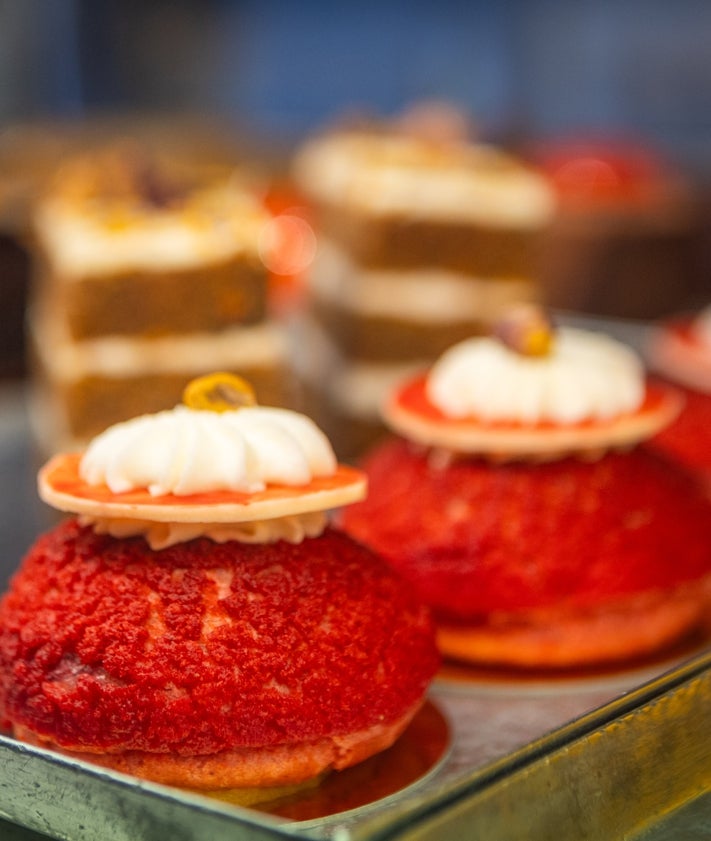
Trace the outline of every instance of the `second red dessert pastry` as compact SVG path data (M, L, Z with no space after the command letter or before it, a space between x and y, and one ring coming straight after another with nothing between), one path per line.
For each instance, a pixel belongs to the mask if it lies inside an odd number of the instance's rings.
M695 472L707 487L711 489L711 306L696 314L677 317L659 325L653 331L647 349L651 366L659 374L684 392L685 401L683 410L674 422L662 430L652 441L654 448Z
M631 350L604 335L569 329L553 330L541 313L529 309L511 314L496 336L467 340L446 353L428 373L405 384L391 397L384 415L399 434L375 449L364 462L370 489L369 498L343 513L344 526L354 536L380 551L434 609L439 625L439 643L444 655L473 662L531 667L567 667L620 661L663 649L703 623L711 577L711 508L693 479L640 444L676 416L682 402L677 392L647 384L641 364Z

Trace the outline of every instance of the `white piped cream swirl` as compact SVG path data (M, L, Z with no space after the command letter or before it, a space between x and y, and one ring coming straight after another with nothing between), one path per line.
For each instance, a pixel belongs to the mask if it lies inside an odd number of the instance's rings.
M546 422L572 424L589 420L607 420L636 410L642 404L645 392L644 371L641 361L630 348L605 335L569 328L561 328L557 331L551 353L542 357L526 357L511 350L494 338L475 338L464 341L447 351L434 366L428 378L427 393L433 404L450 417L459 418L473 415L485 421L512 421L527 424Z
M170 494L183 495L223 490L253 493L264 489L268 484L305 485L314 477L333 474L337 465L335 455L327 438L309 418L292 410L254 406L220 413L179 406L173 410L139 417L111 427L92 441L81 460L80 473L85 482L93 485L106 484L115 494L145 488L154 496Z

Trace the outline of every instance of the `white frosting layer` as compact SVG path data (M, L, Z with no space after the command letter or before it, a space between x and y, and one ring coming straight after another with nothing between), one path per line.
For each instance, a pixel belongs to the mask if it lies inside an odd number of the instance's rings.
M46 200L38 209L35 220L36 232L56 270L67 280L98 276L131 270L161 270L187 268L222 261L243 252L257 255L259 236L268 219L255 200L239 191L226 189L206 196L204 202L190 211L163 209L144 213L119 224L113 224L99 213L93 214L91 206L64 201L60 198Z
M531 280L520 278L479 278L456 272L434 268L407 270L373 270L358 268L339 247L328 241L322 241L308 279L311 290L321 300L365 317L382 317L411 321L423 324L441 324L456 321L493 323L510 304L533 300L536 296L536 288Z
M358 420L369 422L379 422L383 401L394 387L431 364L431 359L416 357L406 362L393 362L357 361L344 356L330 336L315 319L305 316L296 328L294 345L298 352L293 360L301 380L317 391L326 391L329 400L339 412Z
M398 384L412 376L428 364L424 359L416 359L409 362L383 363L350 363L343 366L333 386L331 397L338 409L347 415L364 421L373 422L380 422L381 408L386 398Z
M360 132L343 132L318 138L305 145L295 160L295 174L303 189L321 201L338 206L349 205L373 215L396 215L411 218L468 222L479 224L520 228L537 228L549 220L554 210L554 196L546 180L538 173L521 165L498 150L482 145L453 144L439 147L405 135L382 135Z
M146 487L151 495L181 495L222 490L252 493L262 490L270 483L296 486L306 484L314 477L333 474L337 466L335 456L327 438L308 417L286 409L259 407L249 407L227 412L200 411L178 406L173 410L139 417L111 427L92 441L81 460L80 473L85 482L93 485L106 484L115 494Z
M159 550L175 544L201 537L206 537L218 543L233 541L245 543L270 543L282 540L296 544L307 538L318 537L328 524L328 515L323 510L270 519L233 523L163 523L134 519L80 517L81 525L91 525L97 533L110 535L117 538L143 536L153 550Z
M445 353L430 372L427 385L428 398L446 415L455 418L473 415L487 421L515 421L528 424L548 421L564 425L589 420L606 420L635 410L643 403L645 388L643 366L636 354L624 345L606 335L562 327L556 335L552 352L545 357L526 357L511 350L494 338L470 339L455 346Z

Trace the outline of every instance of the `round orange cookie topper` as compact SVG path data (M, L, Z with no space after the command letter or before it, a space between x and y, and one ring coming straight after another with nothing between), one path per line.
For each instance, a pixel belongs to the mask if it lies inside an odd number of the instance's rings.
M345 465L337 465L332 473L314 476L305 484L268 483L264 489L252 492L226 489L218 489L185 494L165 493L157 495L145 487L116 492L104 484L94 484L85 480L81 471L82 453L56 455L38 473L39 496L47 503L60 510L97 518L129 519L160 523L203 523L218 524L243 523L329 510L361 500L366 495L367 483L364 472ZM249 383L236 375L216 373L191 381L185 389L184 400L188 408L223 413L257 405L254 391Z
M198 523L238 523L331 509L360 500L365 496L367 484L363 472L345 465L339 465L334 475L315 477L307 485L295 486L271 484L262 491L252 493L224 490L182 495L168 494L153 496L144 488L115 494L105 485L89 485L80 475L81 454L56 455L39 472L38 486L40 498L59 510L96 517L111 517L163 522Z
M591 416L568 422L542 419L526 421L511 417L492 418L479 416L473 411L463 416L446 414L430 397L429 374L424 374L406 383L390 397L384 408L385 419L396 432L418 443L459 453L476 454L498 461L519 460L550 460L572 455L591 458L600 456L609 450L627 448L654 435L675 419L683 404L683 396L675 390L647 384L640 403L635 409L626 409L611 417L602 419ZM556 345L560 340L552 320L545 309L535 304L520 304L509 309L494 326L492 336L513 355L546 363L556 355ZM467 370L467 375L475 379L477 375Z
M497 460L533 460L558 458L571 454L598 454L608 450L629 447L656 434L676 417L683 404L683 396L674 389L648 384L642 405L635 411L605 421L589 420L568 425L543 422L529 424L515 421L489 421L472 415L461 418L450 418L431 402L427 394L427 380L424 374L407 383L393 394L384 409L385 419L395 431L418 443L462 453L477 454Z

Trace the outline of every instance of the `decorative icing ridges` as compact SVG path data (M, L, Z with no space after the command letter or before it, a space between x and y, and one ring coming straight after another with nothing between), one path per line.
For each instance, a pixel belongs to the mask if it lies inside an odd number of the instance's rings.
M52 506L82 515L96 530L118 536L144 534L155 549L203 535L218 541L270 542L284 538L294 543L322 532L327 520L314 514L361 499L367 486L361 472L339 465L327 438L307 416L288 409L254 406L251 386L238 378L220 374L200 379L186 388L187 402L211 408L192 408L184 406L114 425L93 440L83 455L60 455L51 460L39 474L39 495Z
M491 336L468 339L448 349L425 376L408 382L391 396L383 412L392 429L423 445L502 460L513 459L553 459L576 453L587 457L598 456L610 449L627 448L655 434L674 419L682 404L682 397L674 391L646 384L643 364L630 348L603 334L564 327L554 331L546 316L533 308L513 312Z

